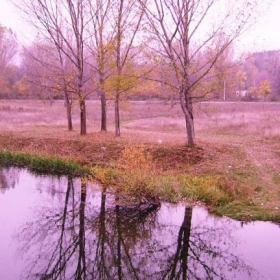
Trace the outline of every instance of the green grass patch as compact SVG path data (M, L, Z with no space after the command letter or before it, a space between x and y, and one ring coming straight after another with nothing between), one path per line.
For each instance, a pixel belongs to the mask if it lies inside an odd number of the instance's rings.
M259 220L264 221L270 221L279 222L280 224L280 214L272 210L261 208L263 207L253 204L252 202L244 201L242 202L234 201L231 203L215 208L213 212L216 214L220 215L224 215L234 219L248 221L255 221Z
M234 196L231 190L225 187L224 182L221 177L208 175L202 176L195 176L183 175L185 176L180 176L181 188L180 192L184 198L190 199L193 201L201 201L209 205L217 206L219 205L223 205L233 200Z
M27 168L35 172L39 173L62 174L67 174L76 176L89 175L90 169L82 166L72 161L66 160L66 161L58 158L46 157L39 156L34 154L15 153L7 152L0 152L0 164L3 166L11 166L11 165L19 167Z
M226 204L233 200L233 196L232 191L228 191L223 185L223 181L221 177L208 175L202 176L194 176L185 174L177 175L160 175L136 172L128 172L121 170L109 168L102 168L97 166L92 168L92 172L94 175L94 179L99 181L103 185L111 187L118 195L122 199L126 201L130 199L134 202L155 202L160 201L177 202L181 200L186 200L190 202L200 201L212 206L217 206Z

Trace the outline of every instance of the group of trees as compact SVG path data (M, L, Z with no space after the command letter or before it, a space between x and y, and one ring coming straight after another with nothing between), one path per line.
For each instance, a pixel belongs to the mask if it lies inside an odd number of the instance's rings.
M234 50L231 46L219 58L214 66L211 70L211 74L205 79L205 83L212 93L208 95L208 99L215 100L236 100L253 101L262 100L269 95L269 100L274 101L279 100L280 96L280 86L279 82L280 70L280 51L265 51L246 54L243 59L239 60L233 59L234 55Z
M87 134L86 111L86 100L93 96L101 98L101 131L107 131L106 103L109 98L115 103L115 134L120 137L120 102L131 94L150 95L154 91L157 97L179 100L185 118L187 143L194 144L193 102L207 96L225 96L225 87L232 83L231 77L236 71L236 63L233 59L232 44L247 28L254 18L254 10L257 4L255 0L237 1L211 0L138 0L134 1L130 0L23 0L18 8L38 30L38 36L31 46L26 47L21 55L22 63L17 70L17 82L12 86L20 94L35 93L48 98L64 98L67 110L68 129L72 131L72 104L77 101L80 111L80 134ZM4 29L9 33L11 38L14 36L10 30Z
M268 51L258 52L246 55L245 59L239 62L232 59L233 55L226 55L229 50L221 56L212 70L214 78L208 79L208 86L210 83L213 87L212 93L208 96L212 99L221 100L235 100L254 101L268 99L274 101L279 100L280 96L280 86L279 82L280 70L280 51Z
M131 69L136 54L140 52L141 44L137 36L143 19L144 9L139 2L122 0L118 1L104 0L93 1L85 0L58 1L44 0L32 1L26 0L22 2L20 8L30 18L32 22L41 32L38 38L36 49L46 54L43 59L41 55L35 55L36 63L41 67L46 68L44 79L47 88L58 89L64 93L68 115L68 129L72 130L71 117L71 107L73 99L78 101L80 112L80 134L87 134L86 115L86 100L92 92L98 92L101 100L101 131L107 131L106 101L109 96L115 103L115 118L116 136L120 136L120 113L119 106L121 95L134 85L136 77ZM34 55L34 51L27 50L29 57Z
M271 51L257 52L250 55L248 59L243 64L242 68L245 78L244 85L244 89L248 89L248 98L255 101L258 97L262 99L269 95L271 100L279 100L280 94L280 79L279 81L280 73L280 51L278 50L276 51Z

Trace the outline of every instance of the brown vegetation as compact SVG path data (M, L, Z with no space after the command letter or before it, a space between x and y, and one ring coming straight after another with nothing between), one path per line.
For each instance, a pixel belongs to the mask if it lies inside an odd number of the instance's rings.
M88 104L89 120L89 134L85 136L79 136L78 110L74 107L74 132L67 131L62 101L57 101L51 106L41 101L0 101L0 151L6 150L18 152L35 153L42 155L51 155L73 160L86 165L100 165L106 167L115 166L122 155L125 147L133 145L140 145L149 152L153 160L153 167L158 174L175 174L186 173L194 175L206 174L211 175L218 175L224 178L225 187L240 191L246 203L261 207L266 213L273 214L279 213L280 203L280 188L278 179L280 175L280 103L200 103L195 106L196 122L196 135L199 145L192 148L185 147L184 119L180 112L179 105L171 106L162 102L134 102L129 104L123 112L123 136L115 139L113 124L113 104L109 104L108 109L109 132L99 132L99 115L96 102L91 100ZM237 209L242 202L242 197L234 202ZM239 211L253 211L245 208Z

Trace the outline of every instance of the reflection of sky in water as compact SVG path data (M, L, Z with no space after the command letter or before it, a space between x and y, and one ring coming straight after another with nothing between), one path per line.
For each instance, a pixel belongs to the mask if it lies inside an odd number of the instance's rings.
M279 263L280 257L280 229L279 225L274 224L266 222L255 222L242 225L244 226L235 232L235 237L239 239L242 245L237 248L237 252L241 253L247 261L247 263L251 265L263 273L266 277L266 279L280 279L280 267Z
M106 212L101 213L101 193L96 190L96 186L88 188L85 208L81 208L80 180L76 179L72 187L75 192L71 197L71 187L67 197L67 186L69 182L66 177L58 178L51 177L35 176L24 170L12 169L10 171L0 172L0 182L5 182L15 187L1 186L0 199L0 279L7 280L21 279L19 275L27 275L26 268L30 269L32 262L38 261L31 270L35 279L39 279L49 263L54 266L59 259L56 255L51 263L50 258L54 255L60 237L66 198L68 198L67 214L64 218L65 234L61 247L63 251L72 242L81 237L85 244L84 253L84 259L88 270L94 263L100 268L103 264L110 276L101 276L100 272L95 272L99 279L118 279L118 275L122 274L124 279L163 279L170 279L171 275L180 275L183 280L184 264L187 264L188 277L194 280L194 275L202 279L219 279L223 277L227 279L277 279L280 274L280 267L278 263L280 256L280 227L271 223L258 222L245 224L226 218L218 218L208 214L206 210L199 208L187 211L184 205L178 205L164 204L156 211L137 212L121 208L117 211L113 204L114 200L112 195L106 197ZM81 253L81 243L77 242L77 250L73 252L65 275L76 273L71 266L77 263ZM187 236L190 223L191 227L190 236ZM186 217L191 214L191 222ZM182 261L187 253L186 262ZM206 275L207 268L210 276ZM117 258L121 255L122 259Z
M18 181L21 183L16 183L15 188L7 189L4 192L0 193L0 226L1 224L0 233L0 279L11 280L20 279L19 275L22 264L19 260L16 266L12 265L16 259L16 249L17 247L12 238L15 230L24 219L29 215L30 211L29 207L35 204L40 199L36 194L36 179L28 174L27 171L21 171L18 175ZM8 176L11 176L12 172L6 174L8 180L13 179Z

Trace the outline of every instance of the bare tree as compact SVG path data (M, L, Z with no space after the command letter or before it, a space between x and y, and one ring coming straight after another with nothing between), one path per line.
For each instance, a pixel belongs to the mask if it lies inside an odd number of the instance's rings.
M219 58L238 36L244 32L252 22L253 16L252 12L256 5L256 0L235 1L213 0L154 0L149 3L149 7L145 10L149 23L151 38L155 40L148 45L160 59L162 63L172 69L175 77L169 85L177 92L180 103L185 119L187 139L187 144L191 145L195 144L193 102L196 97L194 93L196 89L216 63ZM199 56L207 49L215 50L209 59L204 59L203 63L199 63Z
M48 40L44 39L33 43L31 46L25 48L22 56L26 77L29 83L36 89L40 89L41 95L38 97L47 97L52 103L53 99L53 95L59 97L63 94L67 111L67 122L69 131L73 130L72 119L72 109L73 95L75 92L75 87L73 79L73 68L71 63L65 55ZM39 94L32 92L37 96Z
M124 70L137 54L138 53L132 50L136 48L135 46L136 36L141 26L143 18L146 5L146 0L142 1L142 5L137 1L124 0L116 1L115 10L114 14L116 30L115 43L115 58L116 72L114 78L113 86L115 103L115 132L116 136L120 136L120 100L121 94L130 89L130 83L125 81L129 77L125 75ZM136 50L139 52L139 48Z
M9 65L7 64L11 63L17 52L17 42L16 37L12 30L2 26L0 25L0 75L2 75L4 70Z
M87 6L87 0L69 0L65 1L55 0L24 0L21 4L19 8L25 12L28 17L32 22L44 36L50 39L55 46L61 59L61 64L64 68L64 64L62 55L66 56L73 66L75 79L75 94L77 97L79 103L80 113L80 132L82 135L87 133L86 124L86 105L85 100L87 95L84 90L84 85L87 80L85 76L85 64L86 60L85 53L85 44L86 38L85 30L88 22L86 10Z
M54 54L52 46L46 42L36 42L31 45L25 48L24 49L21 55L22 61L22 68L24 72L25 78L29 85L29 95L34 96L37 98L48 99L51 105L53 104L54 90L55 84L53 80L56 75L58 74L56 70L57 63L55 54Z
M68 71L69 60L62 50L63 50L64 42L60 35L60 33L57 33L57 38L58 46L56 43L56 48L59 59L60 73L60 83L62 90L64 94L66 108L67 110L67 114L68 130L71 131L73 130L72 115L72 104L73 100L72 100L73 86L71 87L72 89L70 94L69 89L69 78L69 73L71 77L71 73Z
M107 79L110 75L112 66L110 66L112 57L112 49L114 37L114 31L111 26L110 17L111 14L113 1L111 0L94 0L96 1L89 0L89 4L91 17L91 24L89 28L89 32L91 40L89 42L88 48L93 57L93 64L91 64L98 77L96 84L98 85L98 92L100 96L101 104L101 131L107 131L107 113L106 109L107 103L107 99L105 89L105 83Z

